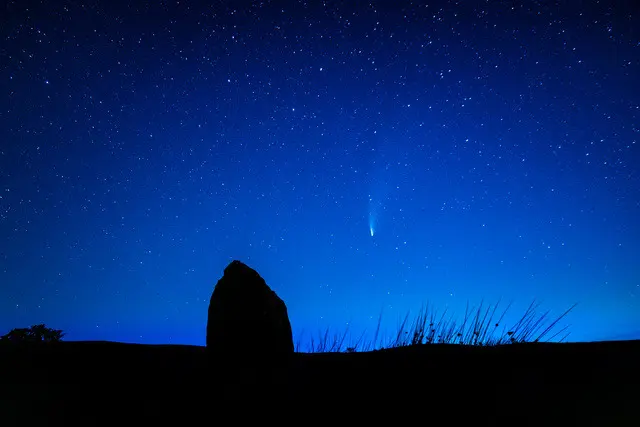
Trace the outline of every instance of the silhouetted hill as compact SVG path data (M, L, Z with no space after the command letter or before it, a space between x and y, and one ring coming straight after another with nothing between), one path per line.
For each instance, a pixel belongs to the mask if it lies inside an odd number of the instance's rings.
M197 419L204 414L232 413L239 405L245 408L268 403L271 411L292 422L327 417L341 420L354 415L358 420L393 415L396 421L413 416L439 424L439 419L472 422L476 425L494 425L498 418L507 425L529 425L534 423L573 425L640 425L638 405L640 401L640 345L639 341L558 344L523 344L494 347L466 347L450 345L427 345L361 353L296 354L284 385L273 388L269 384L258 390L249 386L217 388L220 384L209 375L204 346L144 345L103 342L65 342L48 345L0 345L0 361L2 368L2 401L5 425L23 424L34 418L46 419L50 423L61 421L94 425L113 418L144 422L163 421L176 417L183 423L203 423ZM267 417L267 413L244 410L234 414L239 417L258 416Z

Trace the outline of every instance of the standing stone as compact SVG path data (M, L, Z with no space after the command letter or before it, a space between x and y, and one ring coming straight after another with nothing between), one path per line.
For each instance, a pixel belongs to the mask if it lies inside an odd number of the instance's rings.
M212 359L216 361L215 371L222 371L226 366L243 364L242 372L254 372L258 369L264 369L276 365L282 366L294 352L292 331L285 303L277 295L257 272L238 260L232 262L225 268L223 276L216 284L209 303L206 343L207 351Z

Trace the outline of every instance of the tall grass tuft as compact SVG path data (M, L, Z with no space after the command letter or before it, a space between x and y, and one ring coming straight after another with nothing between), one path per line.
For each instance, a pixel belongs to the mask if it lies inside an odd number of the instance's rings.
M369 351L390 348L429 344L454 344L472 346L491 346L532 342L566 341L568 325L561 328L557 325L575 308L576 303L556 318L550 317L550 311L539 312L540 304L534 300L517 321L510 325L506 324L505 317L512 304L508 304L503 310L498 310L500 302L494 305L486 305L482 301L478 307L471 307L467 304L464 315L461 320L457 319L445 309L441 314L427 304L422 307L411 321L409 311L399 324L396 333L386 341L380 337L380 329L382 321L382 312L379 317L373 339L368 341L364 339L364 333L354 341L347 342L348 328L341 334L331 334L328 329L317 337L311 337L308 351L312 353ZM301 346L298 340L295 351L301 351Z

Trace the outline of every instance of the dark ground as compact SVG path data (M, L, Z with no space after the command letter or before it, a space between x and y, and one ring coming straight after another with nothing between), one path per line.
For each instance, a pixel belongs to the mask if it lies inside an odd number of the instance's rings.
M258 389L254 386L224 386L216 379L220 370L208 369L204 347L139 345L102 342L66 342L49 345L0 345L2 376L0 380L0 425L90 425L133 424L228 425L232 421L225 416L231 415L235 424L246 418L264 421L273 417L285 424L348 424L370 422L399 424L406 421L429 425L567 425L640 426L640 340L615 342L562 344L528 344L486 348L437 345L403 348L366 353L340 354L296 354L285 378L282 370L278 372L279 385ZM239 360L240 369L227 368L222 371L234 377L250 372L251 362Z

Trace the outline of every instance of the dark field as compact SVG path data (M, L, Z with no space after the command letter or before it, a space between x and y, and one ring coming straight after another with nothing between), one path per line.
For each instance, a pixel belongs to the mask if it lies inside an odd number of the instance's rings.
M134 423L209 424L228 424L248 417L257 421L275 418L286 424L315 424L324 420L339 424L376 420L395 423L405 420L419 420L420 424L525 425L640 425L640 341L555 344L522 344L493 347L468 347L449 345L426 345L362 353L296 354L288 369L282 368L274 374L276 381L265 380L261 389L244 379L225 386L217 370L207 368L205 347L125 344L105 342L65 342L47 345L2 346L0 356L2 367L2 425L48 425ZM236 360L237 371L231 367L220 370L232 377L250 377L250 361Z

